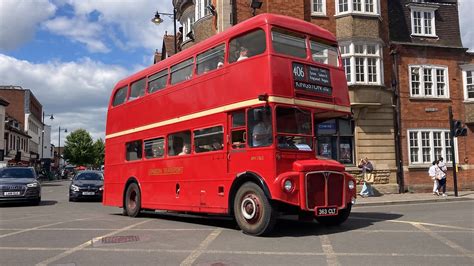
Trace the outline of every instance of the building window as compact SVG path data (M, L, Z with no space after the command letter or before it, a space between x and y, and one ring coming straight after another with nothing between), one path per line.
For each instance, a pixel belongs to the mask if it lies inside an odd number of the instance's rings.
M447 74L448 72L446 67L424 66L409 66L410 76L410 96L413 97L438 98L449 98L449 93L447 81L448 81Z
M315 122L318 148L317 153L318 155L333 159L345 164L354 164L354 132L352 120L342 119L332 119L324 122Z
M356 84L375 85L382 85L383 80L382 75L381 48L379 44L373 43L374 44L367 43L363 44L355 43L343 43L340 47L341 54L348 84L352 85Z
M463 81L464 95L464 99L467 101L474 101L474 65L470 65L466 66L462 66L463 72L462 70Z
M431 165L432 161L440 158L441 157L445 158L445 162L452 162L452 158L450 142L450 135L449 130L441 130L421 129L419 130L408 130L408 134L409 138L408 140L409 148L409 157L411 165L422 164Z
M188 36L191 31L192 33L194 21L194 16L189 16L187 17L183 17L181 23L183 27L183 42L190 40L189 36Z
M311 0L311 5L312 11L311 9L312 15L321 16L321 15L325 16L326 14L326 0Z
M411 7L411 23L412 35L428 36L432 37L436 37L435 24L435 8L417 7Z
M206 7L209 6L211 4L211 0L196 0L195 3L195 19L196 21L206 16L211 14L210 10Z
M336 3L336 15L340 14L351 13L368 14L375 15L379 15L379 0L337 0Z

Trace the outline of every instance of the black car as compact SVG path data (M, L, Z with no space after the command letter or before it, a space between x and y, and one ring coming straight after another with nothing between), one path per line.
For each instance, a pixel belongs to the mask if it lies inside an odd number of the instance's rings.
M81 171L76 174L72 180L71 184L69 188L69 201L74 201L78 199L102 199L103 191L103 182L104 178L102 172L98 171Z
M30 167L8 167L0 169L0 202L28 201L33 204L38 205L41 201L41 186L38 180L34 168Z

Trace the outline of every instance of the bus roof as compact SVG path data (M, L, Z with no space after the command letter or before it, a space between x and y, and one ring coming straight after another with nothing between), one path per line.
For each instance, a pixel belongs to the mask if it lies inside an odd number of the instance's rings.
M277 15L268 13L264 13L251 18L236 25L219 34L213 36L199 43L149 67L121 80L116 84L116 88L127 85L132 80L139 79L147 75L166 68L198 53L214 46L217 44L254 28L260 27L266 24L277 26L312 35L330 42L336 42L335 36L329 31L309 22L291 17L281 15Z

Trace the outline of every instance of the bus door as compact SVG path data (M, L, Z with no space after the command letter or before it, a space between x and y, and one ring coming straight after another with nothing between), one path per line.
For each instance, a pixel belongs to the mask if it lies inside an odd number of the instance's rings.
M229 128L228 133L228 139L227 143L228 147L227 162L227 169L228 173L238 173L246 170L247 166L245 162L248 156L247 139L246 117L245 113L245 109L243 109L230 113L228 117Z

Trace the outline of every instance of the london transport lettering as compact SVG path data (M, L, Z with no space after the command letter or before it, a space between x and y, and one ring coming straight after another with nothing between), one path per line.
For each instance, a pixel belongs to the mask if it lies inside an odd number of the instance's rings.
M317 93L329 95L332 95L332 91L329 70L325 69L302 64L293 62L293 74L295 89L313 93Z

